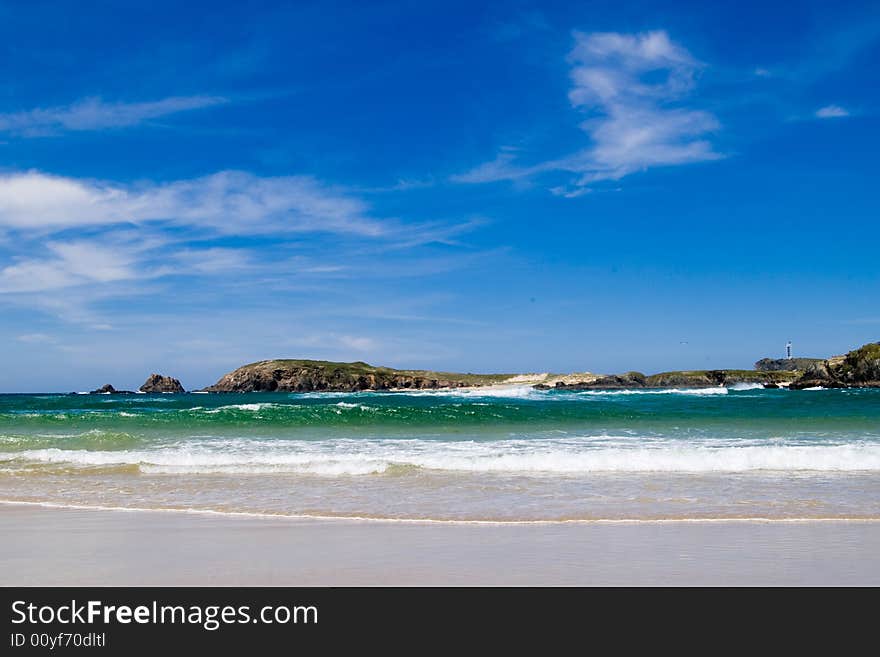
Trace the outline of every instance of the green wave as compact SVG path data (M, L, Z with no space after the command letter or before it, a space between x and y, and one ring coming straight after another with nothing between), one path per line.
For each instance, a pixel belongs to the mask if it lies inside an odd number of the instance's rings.
M779 391L752 390L713 395L540 393L526 390L515 396L482 396L476 393L424 394L367 393L314 395L260 394L234 395L222 394L107 397L98 395L0 395L0 452L41 447L62 447L68 449L126 449L146 442L169 441L201 436L236 437L241 436L309 438L379 436L459 435L465 440L559 431L596 433L629 431L637 435L793 435L799 433L880 435L880 390Z

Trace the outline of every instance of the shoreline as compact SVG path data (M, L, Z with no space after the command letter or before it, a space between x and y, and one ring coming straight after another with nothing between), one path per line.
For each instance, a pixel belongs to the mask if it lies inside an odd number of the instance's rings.
M153 513L74 509L0 503L0 525L7 540L0 542L0 586L143 585L272 586L609 585L614 586L667 585L880 585L880 521L845 521L755 522L751 521L537 524L441 524L228 516L185 513Z
M724 389L736 391L758 389L801 391L872 390L880 388L880 382L844 386L838 385L829 386L791 387L792 381L783 381L769 385L763 382L747 381L733 381L722 383L684 382L677 384L646 386L624 386L583 384L567 384L559 386L549 386L539 382L535 383L516 381L501 383L419 388L386 388L351 390L321 389L317 390L259 390L237 391L210 391L199 389L180 392L152 392L130 391L103 392L85 391L0 392L3 396L40 396L63 397L73 396L110 397L164 396L183 397L194 395L219 395L223 396L246 395L307 395L312 396L368 393L373 394L446 394L467 391L500 391L514 389L524 390L570 392L600 392L617 391L648 392L686 390ZM740 389L736 386L750 386Z
M498 520L494 519L452 519L423 517L413 518L401 518L353 515L305 514L287 514L279 513L167 507L133 507L73 504L39 501L0 499L0 507L33 507L45 509L115 513L174 514L215 517L248 518L295 522L308 521L350 523L383 524L490 526L619 525L655 524L659 525L682 524L743 524L876 523L880 524L880 517L861 517L827 516L809 517L729 516L634 518L583 518Z

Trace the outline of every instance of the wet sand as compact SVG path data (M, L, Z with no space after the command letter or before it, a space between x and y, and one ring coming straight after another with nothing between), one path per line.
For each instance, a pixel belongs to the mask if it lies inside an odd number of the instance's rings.
M0 585L255 585L260 586L437 585L880 585L880 522L756 522L487 525L400 523L219 516L161 512L121 512L0 505Z

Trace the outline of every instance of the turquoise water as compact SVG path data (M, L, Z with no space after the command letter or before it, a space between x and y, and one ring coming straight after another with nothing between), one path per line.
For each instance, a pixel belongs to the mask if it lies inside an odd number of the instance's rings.
M560 392L510 386L490 389L388 393L120 395L0 395L0 499L65 505L403 519L527 521L753 517L758 518L880 518L880 390L789 390L733 389Z

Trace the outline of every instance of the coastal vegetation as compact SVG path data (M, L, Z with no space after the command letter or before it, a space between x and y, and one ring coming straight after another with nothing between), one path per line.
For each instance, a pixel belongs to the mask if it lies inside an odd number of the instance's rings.
M880 387L880 343L870 343L849 352L843 356L837 356L814 364L807 368L799 379L791 384L792 389L800 389L817 387L832 388L859 387Z
M772 388L788 386L792 389L858 387L880 387L880 343L869 343L842 356L825 359L761 359L754 370L728 369L669 371L648 375L635 371L619 374L597 375L586 372L578 374L482 374L400 369L371 365L362 361L346 362L300 359L274 359L248 364L224 375L214 385L204 388L205 392L300 392L317 391L354 392L364 390L428 389L476 387L495 385L531 385L539 389L586 390L590 389L704 387L757 384ZM148 393L180 393L185 391L177 379L153 373L138 391ZM118 393L111 384L107 384L93 393Z
M514 376L510 374L466 374L416 370L403 370L371 365L360 361L347 363L327 361L282 359L262 361L243 366L223 376L217 383L204 389L209 392L283 391L288 392L319 391L340 391L455 388L498 384Z

